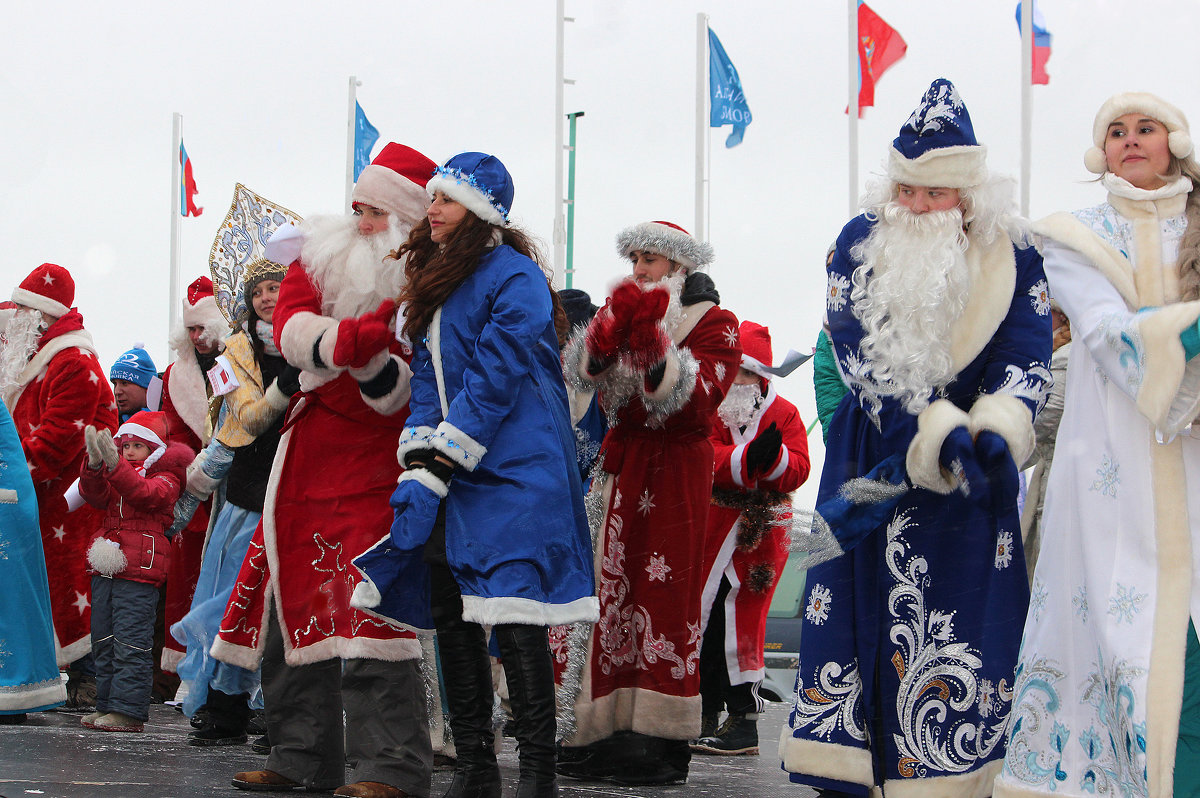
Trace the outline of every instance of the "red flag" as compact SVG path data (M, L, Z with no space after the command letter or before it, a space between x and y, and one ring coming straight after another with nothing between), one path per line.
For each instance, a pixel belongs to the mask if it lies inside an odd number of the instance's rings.
M879 17L876 13L860 0L858 7L858 40L860 85L858 101L858 112L861 119L865 107L874 106L874 93L876 83L886 70L905 55L907 45L898 32Z
M192 171L192 165L181 140L179 155L181 166L181 206L180 211L181 215L198 217L202 214L203 208L196 206L194 199L198 192Z

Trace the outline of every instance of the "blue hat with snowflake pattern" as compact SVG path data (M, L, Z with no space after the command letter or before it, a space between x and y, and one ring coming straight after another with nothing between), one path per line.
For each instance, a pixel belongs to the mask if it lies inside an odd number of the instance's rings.
M889 152L888 175L896 183L929 187L963 188L982 184L987 179L986 148L978 143L968 111L956 89L948 79L938 78L933 81L916 109L902 127Z
M426 185L427 192L431 198L439 192L461 204L476 215L493 225L506 226L514 195L514 188L511 176L501 161L494 156L478 152L466 152L452 157L442 166L438 167Z

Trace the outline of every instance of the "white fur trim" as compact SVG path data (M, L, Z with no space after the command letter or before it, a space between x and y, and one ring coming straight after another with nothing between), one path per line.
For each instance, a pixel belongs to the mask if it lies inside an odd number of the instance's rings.
M326 359L326 344L336 341L337 320L305 311L295 313L289 318L280 335L281 352L287 361L307 372L323 375L339 372L332 362L332 346L328 350L328 359ZM324 361L324 368L318 368L313 358L313 347L319 338L321 342L321 356Z
M1106 140L1109 126L1121 116L1132 113L1139 113L1160 122L1172 133L1179 130L1186 135L1189 129L1186 117L1179 108L1155 95L1147 92L1122 92L1114 95L1107 99L1098 110L1093 123L1093 144L1102 150ZM1176 153L1173 147L1171 153L1182 159L1191 154L1190 147L1185 151Z
M781 731L778 752L784 771L815 776L871 787L875 783L870 752L864 748L855 748L793 737L790 728L785 725Z
M56 672L47 680L16 686L7 686L0 694L0 710L7 712L25 712L30 708L64 703L67 699L65 683Z
M104 537L97 537L92 543L87 553L87 560L92 569L98 573L109 577L124 572L128 566L128 561L119 544Z
M918 415L918 432L910 444L906 456L906 468L910 481L915 485L946 496L957 487L951 476L940 467L940 450L949 433L958 427L968 427L970 420L969 415L948 400L938 399Z
M1091 173L1101 175L1107 171L1107 157L1102 149L1094 146L1092 146L1085 151L1084 158L1084 164L1086 169Z
M442 421L436 429L429 442L432 447L445 456L468 471L473 471L487 451L485 447L447 421Z
M970 284L967 304L952 326L949 335L952 372L956 374L966 368L979 355L992 339L1011 308L1016 283L1016 260L1012 242L1004 235L986 246L968 235L969 243L965 258Z
M264 393L264 397L272 408L278 411L282 411L286 409L290 402L290 397L284 395L277 385L277 381L273 380L270 385Z
M204 446L208 444L209 438L208 419L209 405L208 382L197 361L195 349L189 348L178 353L178 359L170 366L169 377L165 385L165 389L175 410Z
M626 228L619 233L616 240L618 254L623 258L628 258L633 251L649 251L660 255L689 269L704 269L714 261L714 251L709 243L698 240L687 233L657 222L646 222Z
M172 672L177 672L178 665L180 664L185 656L185 652L164 646L160 658L160 669Z
M364 366L356 368L347 368L352 378L359 382L364 382L369 381L379 375L385 366L390 357L390 351L385 348L373 355Z
M490 626L501 624L521 624L537 626L555 626L576 623L596 623L599 618L599 604L596 596L586 596L564 604L550 604L529 599L513 597L499 597L485 598L476 596L464 595L462 599L463 605L463 620Z
M1135 311L1140 307L1132 266L1124 255L1099 237L1070 213L1057 212L1033 224L1032 229L1036 235L1052 239L1080 253L1099 269L1123 298L1128 308Z
M187 469L186 490L201 500L207 500L220 485L224 479L215 479L203 471L203 463L198 456L196 461Z
M13 290L11 298L13 302L35 309L52 316L61 317L70 312L70 308L43 295L18 287Z
M388 393L379 397L369 397L360 393L364 402L377 413L384 416L391 416L405 408L408 404L411 397L411 367L400 357L385 350L381 354L383 364L389 359L396 361L398 370L396 382ZM360 381L365 381L363 377L356 376L360 370L350 369L350 374ZM377 377L378 371L382 370L382 366L372 375Z
M426 189L429 198L439 192L459 203L480 218L493 225L502 226L506 225L504 217L491 203L483 193L467 184L447 177L441 174L435 174L428 182Z
M664 358L665 366L663 377L656 388L652 392L643 390L647 399L656 402L662 402L668 398L682 376L681 366L678 351L672 346L667 351Z
M153 443L155 448L165 447L166 443L153 431L143 425L131 422L126 422L120 426L114 438L126 435L131 435L136 437Z
M969 413L970 420L968 428L973 438L981 431L986 429L999 434L1005 441L1018 470L1022 470L1027 460L1033 452L1035 441L1035 435L1032 416L1027 405L1023 401L1012 396L996 394L987 394L977 398Z
M406 427L401 433L397 450L397 462L403 467L408 468L409 464L406 460L407 456L412 452L431 448L430 440L436 430L430 426L417 426L415 427Z
M206 296L197 301L196 305L190 305L185 299L183 303L182 320L185 328L193 326L204 326L208 332L215 328L224 330L225 334L219 335L214 343L225 338L229 328L229 324L222 314L213 296Z
M71 348L85 349L93 355L97 355L92 337L84 329L66 333L52 339L36 352L22 371L18 378L18 389L9 396L5 396L5 404L11 412L16 405L25 387L46 369L53 357L61 352Z
M1171 796L1184 681L1184 664L1193 578L1192 569L1193 555L1187 504L1187 486L1182 441L1176 437L1171 443L1164 445L1151 444L1152 483L1155 487L1153 499L1157 569L1156 592L1146 700L1147 737L1146 750L1146 767L1151 796Z
M403 472L397 480L399 485L407 481L416 481L441 498L445 498L448 493L448 485L425 468L413 468Z
M356 585L352 593L350 600L350 606L361 609L371 609L376 607L382 602L382 597L378 589L372 580L364 575L363 580Z
M429 206L429 199L424 187L417 184L392 169L369 163L361 172L352 192L352 202L362 202L396 215L407 225L414 225L424 217Z
M790 461L790 451L786 445L781 445L777 466L769 473L765 477L765 481L773 481L780 478L788 468Z
M987 180L986 147L982 145L961 145L929 150L913 160L906 158L894 147L889 150L888 177L894 182L909 185L928 187L964 188L981 185Z
M1176 434L1195 417L1196 403L1194 402L1182 412L1171 412L1183 379L1187 364L1179 334L1200 319L1200 302L1193 301L1165 306L1147 314L1139 326L1145 348L1145 374L1136 399L1137 409L1158 429L1168 434Z
M576 732L564 744L575 746L585 745L610 736L618 730L629 730L642 734L670 739L694 739L700 732L701 696L674 696L644 688L630 687L619 688L594 700L588 700L591 694L590 669L585 668L584 679L576 706Z
M993 795L993 784L1003 765L1002 761L994 760L977 769L965 773L928 778L894 779L885 779L883 793L890 798L987 798Z
M730 454L730 468L732 478L736 486L743 489L747 487L743 478L744 466L744 455L746 444L742 444L735 447Z

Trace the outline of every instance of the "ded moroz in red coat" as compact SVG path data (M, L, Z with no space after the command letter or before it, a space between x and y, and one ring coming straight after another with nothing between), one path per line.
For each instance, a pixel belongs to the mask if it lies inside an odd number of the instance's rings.
M788 557L787 518L773 522L775 510L790 507L790 493L804 483L810 470L806 428L795 406L777 394L773 382L764 380L768 387L759 413L744 430L726 425L718 418L714 425L712 439L715 457L712 504L709 510L705 549L708 578L704 591L703 608L724 612L726 636L725 657L731 685L760 681L764 674L763 646L766 619L773 593ZM760 475L754 478L746 468L746 446L774 422L783 439L777 459ZM732 587L720 608L712 606L724 575Z
M304 392L293 399L269 479L262 521L252 540L212 650L217 659L252 670L259 662L265 635L266 609L273 601L283 636L286 663L296 665L337 658L414 659L422 655L417 636L349 606L349 599L360 577L350 560L376 543L390 528L394 515L388 501L400 474L395 448L408 415L410 353L393 340L390 356L399 366L400 378L390 395L367 401L349 372L316 364L313 353L318 340L322 363L331 365L339 320L328 315L337 298L317 290L300 260L291 265L281 287L274 315L274 329L279 349L289 362L303 369L301 384ZM376 296L363 299L358 314L374 309L385 297ZM389 260L383 268L402 268Z
M64 495L77 476L86 457L83 430L88 425L113 431L117 428L116 406L109 383L98 361L93 340L83 328L83 317L73 308L44 331L37 350L20 377L21 387L7 402L18 430L36 489L42 538L50 587L58 666L64 666L90 652L90 578L87 572L86 553L94 531L102 523L103 513L87 505L69 513Z
M736 316L707 300L684 305L682 318L671 328L666 373L657 389L646 393L642 377L619 374L624 364L613 366L595 378L588 377L584 335L578 335L564 354L566 375L581 387L594 381L613 424L603 442L601 465L588 496L589 519L593 526L600 619L596 625L552 630L551 644L562 684L568 692L579 690L574 702L574 730L565 722L566 744L581 747L625 729L667 739L695 739L700 728L699 653L702 636L701 596L704 585L704 536L713 476L713 448L709 438L716 411L738 368L741 353ZM712 285L705 274L693 273L684 288L683 301L687 304L692 283Z

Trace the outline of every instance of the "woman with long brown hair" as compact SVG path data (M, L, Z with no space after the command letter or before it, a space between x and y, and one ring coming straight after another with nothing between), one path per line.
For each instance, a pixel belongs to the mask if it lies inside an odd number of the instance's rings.
M397 453L406 469L391 500L397 516L390 535L356 562L368 577L355 596L380 614L415 628L436 628L449 713L458 759L448 798L499 798L501 787L491 728L493 694L484 625L494 627L508 683L520 755L519 798L555 795L555 709L553 671L546 626L598 620L589 539L558 345L556 318L561 312L529 236L507 224L513 193L511 177L499 159L482 153L464 153L450 159L427 184L433 204L396 255L406 263L406 285L399 298L406 315L402 330L413 346L410 416ZM392 557L382 573L371 568L372 556L387 551ZM388 585L399 585L399 601L384 600Z

